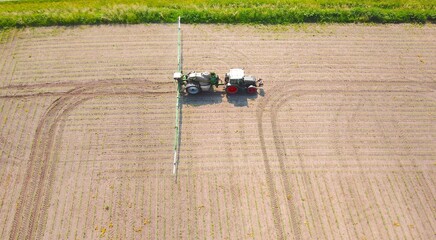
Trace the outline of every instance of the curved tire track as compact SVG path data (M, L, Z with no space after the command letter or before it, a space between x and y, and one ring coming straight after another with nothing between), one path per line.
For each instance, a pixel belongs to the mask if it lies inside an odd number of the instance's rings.
M268 187L270 200L272 206L271 210L272 210L274 226L275 226L277 235L277 239L284 239L283 232L283 224L279 210L276 188L273 178L273 174L271 168L267 153L266 148L263 129L264 129L262 120L265 109L265 105L269 104L268 103L269 99L267 96L265 100L260 103L260 107L257 110L257 122L260 142L263 159L266 173L266 182Z
M102 82L77 85L74 89L67 92L52 103L46 112L41 118L37 127L31 150L29 164L26 171L23 186L21 190L14 218L10 239L38 239L43 237L46 219L47 210L50 199L55 168L56 168L57 158L51 156L54 147L55 137L59 127L59 121L81 104L97 96L104 95L115 95L148 94L153 93L158 94L173 93L173 91L163 92L153 91L149 91L144 86L147 82L143 80L126 82ZM118 86L129 87L134 87L130 89L125 88L116 90L114 87Z
M286 159L286 148L284 143L283 136L277 124L277 117L278 109L289 100L292 94L286 94L289 92L285 92L280 97L276 99L272 105L271 112L271 122L273 134L273 138L276 152L279 163L280 173L284 187L287 203L288 209L291 219L291 225L294 235L294 239L301 239L300 218L294 202L294 192L297 192L290 182L289 176L287 172L285 163Z
M285 164L285 147L283 142L283 138L279 133L276 121L277 115L277 111L289 98L290 94L281 92L282 88L280 85L272 89L274 89L281 93L277 98L270 99L270 97L266 96L265 100L260 103L260 106L257 111L257 115L258 129L262 154L264 161L267 185L270 193L270 199L272 206L272 212L277 234L277 239L284 239L286 238L283 232L284 226L283 220L279 210L279 202L274 181L269 158L266 150L266 146L264 136L263 115L264 117L265 108L270 107L272 130L273 128L273 139L278 158L280 170L280 175L285 188L287 202L287 206L291 220L292 231L294 235L294 239L301 239L300 219L292 196L294 196L294 191L290 183L288 173L287 175Z

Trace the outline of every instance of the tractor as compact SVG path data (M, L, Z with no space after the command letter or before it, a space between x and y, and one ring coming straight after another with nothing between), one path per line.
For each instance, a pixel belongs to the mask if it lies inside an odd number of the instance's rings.
M258 87L262 87L263 83L261 79L260 78L257 82L255 77L253 76L249 76L245 75L245 73L243 69L236 68L232 68L225 76L225 90L227 94L234 94L238 92L245 91L250 94L258 93L257 92Z
M232 68L225 76L225 83L221 83L219 76L214 72L205 72L199 73L195 72L191 72L184 76L181 72L174 73L174 79L179 82L180 85L184 85L186 92L191 95L195 95L203 91L210 91L213 85L217 88L222 85L226 86L225 87L226 94L234 94L238 92L246 91L247 93L252 94L257 93L257 89L263 86L263 82L260 78L257 82L254 76L246 76L243 69L237 68Z

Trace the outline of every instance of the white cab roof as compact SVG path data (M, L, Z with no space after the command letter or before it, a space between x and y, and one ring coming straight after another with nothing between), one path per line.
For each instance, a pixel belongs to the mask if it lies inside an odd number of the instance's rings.
M243 69L237 68L232 68L234 69L230 69L229 76L230 79L241 79L243 78L245 74Z

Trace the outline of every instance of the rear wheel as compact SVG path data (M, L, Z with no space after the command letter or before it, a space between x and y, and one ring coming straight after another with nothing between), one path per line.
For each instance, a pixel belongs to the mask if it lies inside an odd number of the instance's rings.
M256 93L257 92L257 88L254 86L252 85L247 88L247 93L252 94Z
M191 95L195 95L199 93L200 92L200 88L196 85L191 83L189 84L187 84L185 90L186 88L186 92Z
M227 94L234 94L238 92L238 87L231 85L229 86L227 86L225 90L226 90Z

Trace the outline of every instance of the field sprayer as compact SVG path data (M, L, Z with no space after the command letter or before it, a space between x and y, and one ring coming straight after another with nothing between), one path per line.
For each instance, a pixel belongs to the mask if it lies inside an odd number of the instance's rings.
M227 94L235 94L239 92L245 92L249 94L256 94L258 89L262 89L263 85L262 79L257 79L253 76L247 76L242 68L231 68L228 73L225 74L224 82L222 82L219 76L214 72L190 72L187 74L183 74L183 67L182 48L180 16L178 19L178 70L172 75L177 84L176 118L175 133L173 168L173 173L175 176L175 182L177 182L177 176L179 160L180 141L181 141L180 135L181 123L181 93L185 90L188 94L193 95L199 94L201 92L212 91L213 87L217 88L224 85L224 89Z
M246 92L250 94L254 94L257 93L257 89L263 86L263 83L261 79L257 80L254 76L249 76L245 75L245 71L240 68L232 68L225 76L225 80L223 84L218 75L214 72L204 72L202 73L192 72L185 75L181 72L174 73L174 79L179 82L180 86L184 86L185 90L188 94L195 95L203 91L210 91L214 85L217 89L219 86L223 86L227 94L234 94L240 92Z

